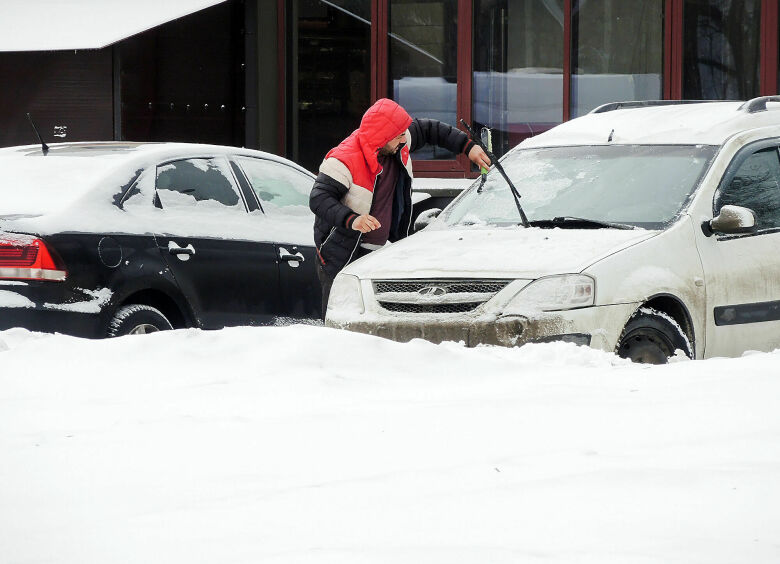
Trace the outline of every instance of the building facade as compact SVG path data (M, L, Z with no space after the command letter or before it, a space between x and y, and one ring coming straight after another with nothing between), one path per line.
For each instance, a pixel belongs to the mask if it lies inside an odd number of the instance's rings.
M282 154L315 171L325 152L357 127L364 109L379 97L393 97L415 117L433 117L454 124L463 119L474 126L492 128L497 155L524 139L611 101L657 99L742 99L778 93L778 0L226 0L96 50L0 52L0 146L34 142L25 114L28 110L51 140L109 139L151 141L190 141L242 145ZM416 155L416 175L467 177L473 173L466 158L427 146Z

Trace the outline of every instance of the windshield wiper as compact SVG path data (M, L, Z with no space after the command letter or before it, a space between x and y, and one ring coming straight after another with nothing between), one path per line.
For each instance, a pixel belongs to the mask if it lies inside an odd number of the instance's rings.
M549 219L545 219L533 220L528 223L532 226L541 227L581 228L588 229L610 228L619 229L635 229L635 226L627 224L611 222L568 216L560 216Z
M461 118L461 122L467 130L473 142L484 150L491 162L503 177L509 186L516 206L521 219L521 222L524 227L529 227L529 223L520 203L520 194L509 178L500 162L490 150L483 144L481 140L466 122Z

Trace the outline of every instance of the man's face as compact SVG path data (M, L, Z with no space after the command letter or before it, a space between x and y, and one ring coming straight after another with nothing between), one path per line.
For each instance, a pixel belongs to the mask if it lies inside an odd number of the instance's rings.
M384 146L378 152L383 155L388 155L395 154L398 150L400 146L406 142L406 133L405 131L391 140Z

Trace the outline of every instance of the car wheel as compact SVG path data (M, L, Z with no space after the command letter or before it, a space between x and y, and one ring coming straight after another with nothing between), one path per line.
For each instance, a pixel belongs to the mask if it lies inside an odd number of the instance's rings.
M634 362L650 364L665 364L672 355L680 348L687 357L692 358L691 345L680 326L668 315L650 308L641 308L628 321L618 342L616 351L619 356L630 360Z
M157 309L147 305L135 304L123 306L118 310L109 324L108 335L110 337L135 334L145 334L165 330L171 330L172 326L166 317Z

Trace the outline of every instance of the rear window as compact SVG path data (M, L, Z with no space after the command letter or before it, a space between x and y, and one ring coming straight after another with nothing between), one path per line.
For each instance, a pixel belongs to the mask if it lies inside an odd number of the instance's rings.
M33 154L14 154L0 156L0 216L19 215L39 215L58 211L64 209L93 189L100 180L110 174L118 166L118 159L109 157L100 157L58 156L51 153L44 157L41 153Z

